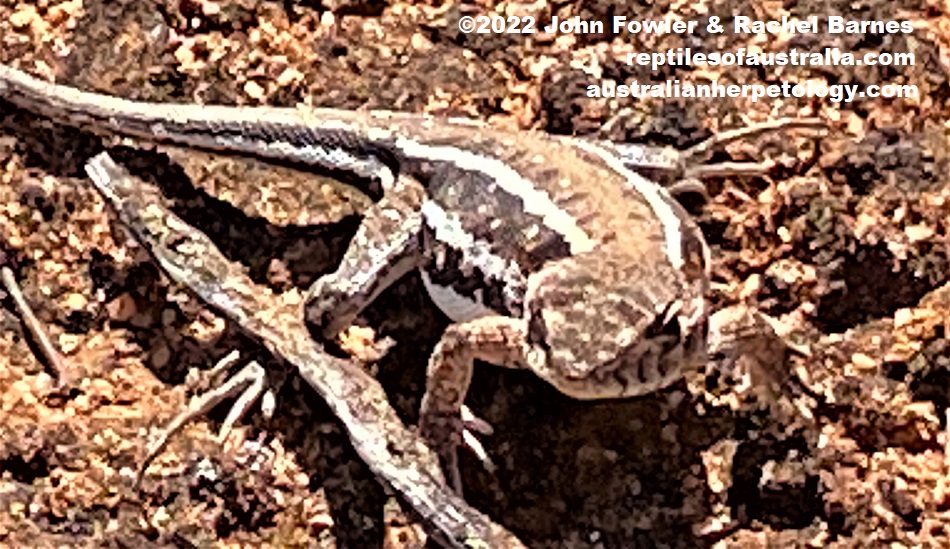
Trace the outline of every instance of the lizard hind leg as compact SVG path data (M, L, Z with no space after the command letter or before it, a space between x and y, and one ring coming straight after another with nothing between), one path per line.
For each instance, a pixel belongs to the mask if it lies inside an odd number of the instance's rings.
M266 370L257 362L252 360L222 384L192 398L187 407L177 415L161 429L158 435L150 445L135 475L134 486L138 488L150 463L163 451L172 436L178 432L191 421L206 414L223 401L229 398L237 397L226 418L217 437L220 444L226 439L233 427L265 392L266 386ZM227 369L240 360L237 351L232 351L217 363L208 374L213 375Z

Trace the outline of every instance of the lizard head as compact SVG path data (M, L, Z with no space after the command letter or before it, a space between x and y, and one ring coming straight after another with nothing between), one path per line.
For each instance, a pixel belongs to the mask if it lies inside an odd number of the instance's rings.
M645 266L650 262L636 262L632 273L629 259L616 261L600 256L586 260L576 257L557 263L533 276L529 282L527 300L528 366L563 393L578 399L600 399L629 397L649 393L676 381L688 367L697 365L705 356L706 313L703 293L705 281L691 281L676 270Z

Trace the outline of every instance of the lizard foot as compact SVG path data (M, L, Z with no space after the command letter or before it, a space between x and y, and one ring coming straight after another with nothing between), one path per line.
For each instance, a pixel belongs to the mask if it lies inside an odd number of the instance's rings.
M475 437L475 433L486 436L492 435L494 431L490 424L486 421L476 416L467 406L463 405L461 410L462 434L462 444L471 450L479 460L484 468L490 473L494 473L496 469L494 463L488 455L479 439Z
M263 394L265 400L261 407L268 417L273 409L273 394L269 390L265 392L266 372L260 364L252 360L239 371L224 383L192 398L187 407L162 428L158 438L151 444L135 475L134 487L138 488L150 463L161 453L171 437L179 431L189 422L207 413L225 399L237 397L221 427L217 438L219 443L223 443L234 426ZM238 351L233 351L222 359L208 372L213 376L225 370L239 361Z
M816 395L806 383L796 376L787 363L787 358L792 353L807 357L812 354L807 346L794 344L790 338L790 329L778 321L745 304L728 306L709 317L709 355L708 372L715 370L749 390L778 414L780 398L791 404L800 417L813 419L813 413L797 397L795 388L810 396Z
M457 449L461 444L470 449L489 473L497 469L475 434L490 435L494 432L489 423L475 416L468 407L463 405L460 415L451 416L438 414L424 414L420 419L420 431L430 446L440 457L449 485L457 494L462 495L462 484L458 461Z

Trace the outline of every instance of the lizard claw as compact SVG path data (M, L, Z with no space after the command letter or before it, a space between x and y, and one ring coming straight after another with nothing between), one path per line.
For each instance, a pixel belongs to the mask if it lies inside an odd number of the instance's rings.
M468 406L463 405L461 411L461 417L462 423L466 431L473 431L483 435L492 435L494 431L491 425L486 421L475 415Z
M490 424L486 421L476 416L468 407L463 405L461 410L462 434L462 443L472 451L479 460L484 468L490 473L494 473L496 469L495 465L474 433L482 435L492 435L494 431Z
M458 446L463 445L472 451L489 473L494 472L496 467L475 434L489 435L494 432L489 423L474 415L468 407L463 405L459 415L424 414L420 419L420 430L432 449L440 456L449 484L456 493L462 496L462 485L457 452Z

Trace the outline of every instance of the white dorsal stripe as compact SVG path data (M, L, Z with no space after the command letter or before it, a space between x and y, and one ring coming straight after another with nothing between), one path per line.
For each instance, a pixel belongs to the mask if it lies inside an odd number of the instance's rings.
M578 139L571 142L581 149L598 156L613 170L626 176L628 182L646 201L662 224L667 254L673 266L677 269L682 268L684 264L682 244L682 232L681 221L671 205L673 199L668 194L665 189L634 172L626 167L622 160L598 145Z
M545 226L561 235L569 245L572 255L594 250L595 242L578 224L577 220L554 202L548 193L536 187L512 168L500 160L449 146L436 146L428 145L406 138L397 138L394 145L407 155L425 160L449 162L465 170L485 173L493 183L506 192L521 199L525 213L540 217Z

